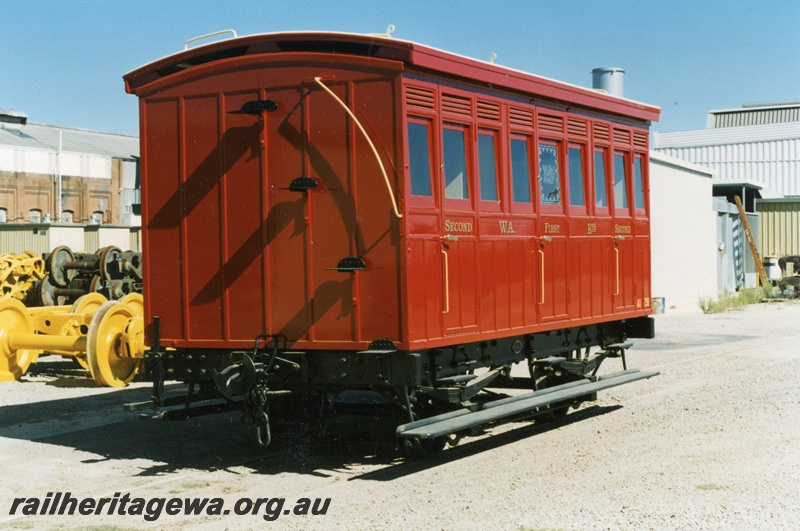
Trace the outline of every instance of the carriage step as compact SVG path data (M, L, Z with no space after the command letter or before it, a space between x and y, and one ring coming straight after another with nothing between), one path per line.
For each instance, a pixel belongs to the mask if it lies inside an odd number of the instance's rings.
M617 357L626 350L632 347L633 343L629 342L620 343L612 344L605 346L604 349L608 354L610 356L615 356Z
M627 370L627 361L625 355L625 351L630 348L634 345L630 342L625 342L621 343L612 344L605 346L605 354L607 357L620 358L622 359L623 370Z
M591 394L602 390L658 375L656 371L641 372L637 368L599 377L594 381L577 381L490 402L483 404L481 409L475 411L465 408L398 426L396 436L407 439L429 439L444 436L506 418L541 407Z

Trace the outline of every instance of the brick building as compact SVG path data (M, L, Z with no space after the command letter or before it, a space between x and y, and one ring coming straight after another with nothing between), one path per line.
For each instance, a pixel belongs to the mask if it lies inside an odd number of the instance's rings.
M138 159L139 143L137 137L56 126L28 123L25 113L0 109L0 223L55 223L140 225L139 216L134 213L133 204L138 202Z

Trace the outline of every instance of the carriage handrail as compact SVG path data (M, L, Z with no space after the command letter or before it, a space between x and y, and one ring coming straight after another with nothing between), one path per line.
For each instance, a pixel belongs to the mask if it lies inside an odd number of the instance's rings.
M232 38L237 38L238 36L237 31L230 29L222 30L203 35L187 40L184 45L184 50L189 49L189 44L197 41L216 36L228 33L232 34Z
M383 163L373 142L359 120L346 104L329 88L323 83L320 77L315 77L314 81L328 93L346 112L354 121L371 148L381 170L391 200L393 210L395 215L398 219L402 219L403 215L399 212L396 200L392 190L389 178Z

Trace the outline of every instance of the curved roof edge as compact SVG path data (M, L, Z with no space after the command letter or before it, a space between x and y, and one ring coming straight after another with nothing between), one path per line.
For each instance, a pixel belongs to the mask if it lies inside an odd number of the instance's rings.
M419 70L482 82L492 86L523 93L537 95L549 99L623 115L648 122L659 121L660 108L540 76L392 37L331 32L279 32L237 37L187 49L147 64L123 76L128 93L135 94L138 88L174 73L214 61L246 55L298 51L358 55L401 61Z

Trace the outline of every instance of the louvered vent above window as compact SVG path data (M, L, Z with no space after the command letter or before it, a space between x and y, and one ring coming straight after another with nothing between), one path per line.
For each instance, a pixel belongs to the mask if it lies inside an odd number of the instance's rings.
M593 133L595 141L603 141L607 142L610 141L610 133L609 126L605 124L595 123L593 126Z
M539 130L543 131L554 132L563 134L563 129L564 121L562 117L540 114L538 117L538 124Z
M406 102L409 107L430 110L435 110L434 99L434 93L432 89L412 86L406 86Z
M532 128L533 114L531 110L509 107L509 119L511 124L514 125L528 128Z
M587 137L587 125L585 122L573 119L569 119L567 123L568 134L571 136Z
M449 113L456 114L468 117L471 117L472 111L471 100L462 97L446 94L442 94L442 110Z
M614 142L620 144L624 144L628 145L631 143L630 136L630 131L614 128L613 133Z
M479 119L496 122L500 120L500 107L498 103L482 101L478 99L477 106L477 114Z
M633 142L634 146L643 148L647 148L647 142L648 138L646 132L634 131L633 134Z

